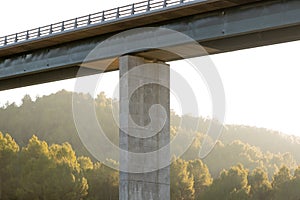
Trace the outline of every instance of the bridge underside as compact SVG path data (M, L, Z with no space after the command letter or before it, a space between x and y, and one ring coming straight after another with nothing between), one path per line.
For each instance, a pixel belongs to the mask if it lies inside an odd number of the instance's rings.
M187 35L192 38L204 47L209 54L213 54L278 43L300 40L300 1L296 0L272 0L252 3L200 14L197 14L163 22L148 25L146 26L166 28L177 31ZM117 32L107 34L70 42L51 47L33 50L12 56L7 55L0 58L0 90L4 90L9 89L75 77L80 65L92 49L105 40ZM86 65L86 72L80 74L84 75L93 74L103 70L100 66L106 66L110 62L110 67L104 70L108 71L119 70L118 58L124 52L110 52L100 56L97 60ZM166 62L181 59L181 57L172 53L156 49L138 49L133 52L128 52L132 55L143 57L150 60L160 60ZM182 44L179 42L170 49L179 47L185 49L190 56L201 56L198 52L189 47L189 44ZM118 38L119 42L126 41L126 38ZM136 38L145 38L140 35ZM134 38L136 36L132 35L130 37Z

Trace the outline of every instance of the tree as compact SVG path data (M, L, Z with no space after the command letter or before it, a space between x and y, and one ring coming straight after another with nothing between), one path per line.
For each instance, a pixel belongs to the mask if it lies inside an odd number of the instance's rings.
M215 179L212 184L208 189L203 195L202 198L205 199L212 199L216 200L221 199L226 199L237 200L248 199L248 196L249 190L247 178L248 172L240 163L239 165L231 167L228 171L226 170L225 170L220 174L219 178Z
M57 194L58 192L60 198L73 199L80 199L87 195L88 187L87 179L84 177L79 164L77 161L76 155L74 151L69 143L65 143L61 145L52 145L50 148L50 154L52 159L56 164L56 169L57 171L54 185L60 188L55 188Z
M93 163L89 157L81 156L77 159L81 169L85 172L89 170L92 170L93 168Z
M260 200L271 199L272 186L268 179L268 176L266 172L260 168L256 168L256 169L252 171L252 173L248 175L248 182L250 186L250 195L251 199L256 200Z
M275 173L273 179L272 183L272 187L275 189L278 188L283 184L291 180L291 176L290 171L286 166L282 166L276 174Z
M295 170L293 178L292 175L291 177L290 171L287 167L283 166L279 171L279 172L274 175L274 181L273 179L274 189L274 200L286 199L287 200L296 200L300 199L300 190L299 192L300 182L299 172L300 168L299 167Z
M15 193L15 187L17 184L17 179L18 175L16 169L17 161L17 156L19 151L19 147L18 145L12 138L9 134L3 135L0 131L0 199L5 200L14 199L16 198Z
M300 179L300 166L299 166L295 169L294 173L294 177L293 175L294 179Z
M212 184L212 180L211 176L207 167L201 160L197 159L188 162L187 170L189 174L190 178L193 178L194 184L195 195L195 199L199 199L201 194Z
M171 193L171 199L178 200L186 200L193 199L195 190L194 191L193 185L194 187L194 180L192 175L190 175L187 169L189 163L181 159L174 159L171 165L170 170Z
M94 164L93 169L86 171L86 175L89 185L87 200L104 200L119 199L119 173L116 171L98 162Z
M19 182L19 186L16 192L18 199L41 199L45 200L50 199L81 199L87 195L87 188L88 190L87 180L82 175L74 152L69 144L58 145L54 145L49 148L46 142L40 140L35 136L33 136L26 147L22 149L20 157L21 157L21 164Z
M19 181L19 186L16 191L18 199L44 199L45 197L46 182L49 182L45 179L53 177L50 170L55 167L53 163L50 158L48 146L46 142L42 142L34 135L29 141L28 145L22 149L21 153L20 158L21 167L19 168L20 172Z

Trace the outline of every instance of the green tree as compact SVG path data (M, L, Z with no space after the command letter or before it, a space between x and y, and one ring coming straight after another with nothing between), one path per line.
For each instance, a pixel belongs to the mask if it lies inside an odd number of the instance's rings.
M212 182L212 178L207 167L201 160L197 159L188 162L187 170L188 170L190 178L193 178L194 184L195 195L195 199L199 199L201 194L210 186Z
M300 168L298 167L295 171L293 176L290 175L290 171L287 167L283 166L279 171L279 172L274 175L274 181L273 179L274 187L274 200L286 199L287 200L296 200L300 199L300 190L299 192L300 184L300 179L299 174Z
M93 163L89 157L81 156L77 159L81 169L84 171L92 170L93 168Z
M187 169L189 163L181 159L174 159L171 165L170 170L171 193L171 199L176 200L189 200L194 198L194 193L195 191L193 187L194 187L194 180L192 175L190 175Z
M75 154L70 145L68 144L58 145L54 145L49 148L46 142L40 140L34 135L29 141L28 145L22 149L20 157L21 157L21 174L19 178L19 186L16 192L18 199L35 199L39 200L58 199L81 199L87 195L87 190L88 188L87 181L80 172L79 164L77 163Z
M87 195L88 187L87 179L84 177L82 172L80 168L80 164L77 161L76 155L74 151L69 143L65 143L61 145L52 145L50 148L50 154L56 165L57 176L52 178L55 178L55 183L52 184L60 188L53 188L56 192L60 198L75 199L80 199Z
M292 176L296 179L300 179L300 166L299 166L295 169L294 174L294 176Z
M17 184L18 178L16 167L18 163L17 156L18 156L19 148L18 144L15 142L9 134L3 135L0 131L0 199L5 200L14 199L16 198L15 193L15 188Z
M272 183L272 187L275 189L279 188L281 185L291 180L292 176L291 178L290 169L288 167L284 166L283 165L275 175L274 173L274 175Z
M44 179L48 178L46 177L50 178L54 175L48 170L55 167L53 163L50 158L48 146L46 142L40 141L35 135L29 141L27 147L23 148L21 152L20 158L21 162L19 181L19 186L16 193L17 193L18 199L44 199L45 195L44 191L46 187L45 183L48 182Z
M204 199L214 200L223 199L237 200L248 199L248 195L249 191L248 182L247 180L248 172L240 163L239 165L231 167L228 171L224 170L220 175L219 178L215 179L212 184L204 194L202 197Z
M256 200L260 200L271 199L272 186L268 179L268 176L266 172L260 168L256 168L256 169L252 171L252 173L248 175L248 183L250 186L250 193L251 199Z
M89 185L87 200L115 200L119 199L119 173L116 171L98 162L94 164L93 169L86 171L86 175Z

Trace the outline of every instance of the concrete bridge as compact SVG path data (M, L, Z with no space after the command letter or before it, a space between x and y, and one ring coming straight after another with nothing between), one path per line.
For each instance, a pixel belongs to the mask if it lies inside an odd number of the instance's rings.
M296 0L148 0L139 3L113 9L49 25L6 36L0 37L0 90L3 90L75 77L79 68L91 50L111 36L126 30L142 27L151 27L166 28L180 32L192 38L204 47L209 54L219 53L248 48L296 40L300 39L300 1ZM110 52L100 55L85 66L86 75L106 71L120 70L121 76L134 67L149 62L158 62L165 66L164 62L182 59L177 55L154 48L141 48L124 56L118 52ZM120 173L120 199L170 199L169 168L167 167L156 171L142 174ZM155 151L159 147L169 142L169 118L165 124L163 130L154 137L141 141L120 132L120 148L141 152L145 151L146 143L150 146L150 150ZM146 104L153 104L158 102L169 113L169 94L161 96L163 87L152 87L151 94L154 99ZM144 111L147 107L144 100L147 94L142 92L131 104L136 105L145 105L136 110L136 115L132 120L143 119L140 124L147 124ZM195 51L186 43L179 41L172 47L185 49L188 56L201 56L200 52ZM121 104L120 112L123 116L132 117L126 107L130 106ZM162 77L151 75L153 80L163 79L168 83L170 78L168 72ZM127 88L122 88L120 96L120 103L125 97ZM128 124L120 122L132 132L137 130L128 128ZM122 164L129 164L131 159L126 159ZM144 77L138 75L130 78L135 79ZM108 68L102 68L107 63L111 63ZM119 38L120 43L128 38ZM146 35L135 35L145 39ZM153 141L157 141L159 145L154 145ZM159 68L154 70L158 70L156 74L160 74ZM165 47L163 41L160 47ZM159 118L158 112L154 117Z
M0 90L74 77L79 65L91 50L109 36L124 30L145 26L169 28L183 33L198 41L211 54L291 41L299 39L300 9L300 2L295 0L200 0L180 1L176 0L166 1L149 1L110 10L70 20L7 36L0 37ZM167 61L179 59L171 55L162 57L160 53L154 50L141 49L141 52L135 52L131 54L147 58ZM119 55L108 55L100 59L115 58ZM109 70L117 70L119 65L112 66ZM158 2L152 6L151 2Z

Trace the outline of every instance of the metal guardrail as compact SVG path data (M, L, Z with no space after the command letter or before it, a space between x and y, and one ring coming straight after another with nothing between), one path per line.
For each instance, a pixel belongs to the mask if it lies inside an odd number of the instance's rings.
M0 48L10 45L13 45L22 42L40 38L53 35L53 34L62 33L66 31L75 30L78 28L87 27L93 25L120 19L127 17L149 12L150 11L158 11L162 9L190 2L200 1L198 0L147 0L141 2L112 9L76 18L56 23L17 33L1 37L0 38Z

